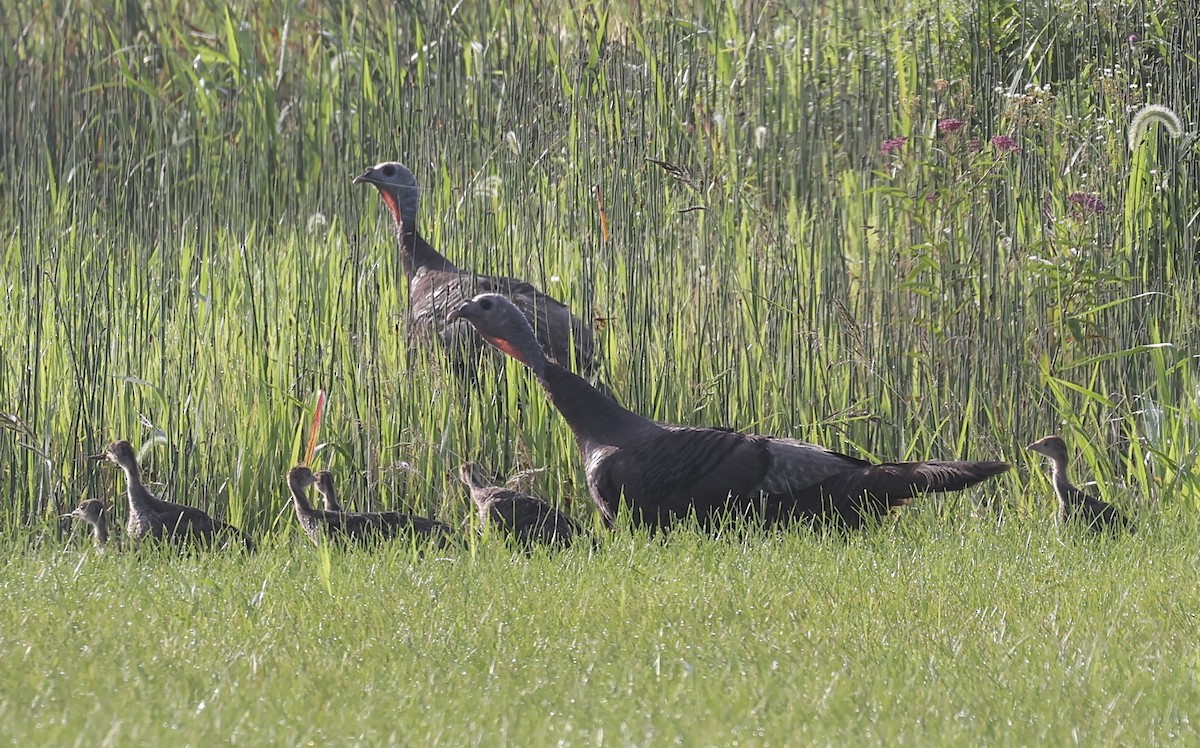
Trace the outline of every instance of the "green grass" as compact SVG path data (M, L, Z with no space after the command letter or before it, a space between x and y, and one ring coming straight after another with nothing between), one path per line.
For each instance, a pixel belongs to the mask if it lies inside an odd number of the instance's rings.
M619 535L592 554L584 547L527 561L496 544L448 557L392 551L332 555L329 583L321 579L321 553L292 539L248 560L236 554L192 558L111 556L51 548L10 555L0 600L5 626L0 654L0 697L9 740L22 745L62 745L86 733L116 744L151 742L486 744L849 744L1176 744L1195 740L1200 648L1192 635L1200 605L1189 592L1199 558L1194 527L1151 523L1135 536L1100 543L1082 543L1042 522L996 527L985 519L945 522L927 513L848 540L795 533L729 542L681 532L665 543Z
M1200 31L1187 3L923 1L903 5L834 0L796 7L711 0L676 6L549 2L513 11L498 3L292 4L265 10L201 0L59 4L17 0L0 19L0 553L5 560L0 657L0 717L21 744L89 742L206 743L365 739L369 742L658 743L677 733L699 742L1187 742L1196 699L1193 588L1200 442L1195 263L1200 181L1194 131L1174 140L1156 125L1130 153L1123 126L1141 103L1167 104L1195 131ZM460 266L525 277L603 325L604 378L632 409L655 418L796 436L873 458L1010 458L1018 469L957 500L931 500L893 526L845 542L800 532L741 544L682 536L663 545L619 531L600 550L527 561L490 544L438 560L402 551L328 557L301 544L282 487L318 389L331 393L317 464L335 470L348 500L460 519L469 512L452 468L469 458L498 473L541 467L534 490L585 518L592 514L571 432L520 367L464 395L431 352L405 343L406 291L389 221L375 194L349 179L383 159L402 159L423 183L423 233ZM94 558L56 517L86 496L120 497L120 477L80 458L116 438L153 442L144 469L162 492L230 519L264 542L259 556ZM1111 542L1083 543L1050 528L1049 482L1023 445L1061 430L1098 494L1137 514L1143 532ZM1003 526L973 518L976 501L1004 508ZM1071 194L1097 195L1106 211L1083 211ZM1013 137L1019 152L997 150L993 136ZM909 141L889 156L880 145L899 136ZM936 130L948 118L964 120L956 134Z

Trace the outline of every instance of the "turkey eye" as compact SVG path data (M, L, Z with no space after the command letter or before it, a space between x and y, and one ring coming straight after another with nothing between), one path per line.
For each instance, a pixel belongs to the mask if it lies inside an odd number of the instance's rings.
M383 175L387 177L392 177L395 171L394 166L388 165L382 169Z
M492 301L489 299L485 299L480 302L480 308L486 311L490 311L492 307Z

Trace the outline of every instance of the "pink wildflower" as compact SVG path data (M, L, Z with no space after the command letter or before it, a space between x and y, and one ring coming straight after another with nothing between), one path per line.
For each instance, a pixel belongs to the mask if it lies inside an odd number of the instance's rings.
M904 147L908 139L907 137L902 136L886 140L882 143L881 152L884 155L890 155L898 151Z
M965 123L961 120L956 118L946 118L938 121L937 128L939 132L948 133L954 133L962 129Z
M1083 215L1087 215L1103 213L1107 211L1107 207L1098 195L1088 193L1074 192L1069 195L1067 200L1073 207L1074 211Z
M1009 153L1020 151L1020 146L1012 137L1004 135L999 135L991 138L991 143L994 148L1002 152Z

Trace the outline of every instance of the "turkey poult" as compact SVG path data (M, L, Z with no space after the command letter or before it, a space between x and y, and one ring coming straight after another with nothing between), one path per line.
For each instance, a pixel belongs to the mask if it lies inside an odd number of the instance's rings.
M431 538L444 545L450 536L450 528L439 521L392 511L388 512L348 512L319 510L312 507L307 498L306 491L318 481L309 467L297 466L288 471L287 481L297 519L312 542L318 545L323 534L333 541L346 541L354 543L367 543L403 537Z
M1084 492L1073 485L1068 477L1068 454L1065 442L1060 436L1050 435L1028 445L1027 449L1046 456L1050 460L1052 481L1058 504L1058 519L1061 524L1078 523L1095 532L1135 531L1133 525L1115 507Z
M529 552L536 544L567 547L581 531L577 524L565 514L544 501L526 494L495 485L476 463L468 462L459 467L459 477L469 490L481 522L513 538L520 546Z
M70 518L80 520L92 526L95 545L99 549L104 550L109 540L109 533L106 513L108 508L104 501L97 499L85 499L72 512L62 515L62 518ZM119 548L119 541L116 546Z
M324 511L341 513L345 512L338 498L332 473L326 470L322 470L314 474L315 483L318 492L322 498Z
M429 338L435 335L441 340L454 367L461 375L474 376L481 355L486 349L467 325L448 318L448 314L464 301L480 293L500 293L510 298L533 327L540 345L554 358L590 377L594 375L598 364L592 330L588 323L577 317L564 305L527 282L512 278L480 275L458 268L431 246L421 235L418 224L420 190L411 171L400 163L383 161L352 180L357 184L374 185L393 216L404 270L410 286L409 305L412 328L419 337Z
M142 483L136 454L129 441L119 440L109 445L105 451L88 457L93 460L108 460L122 469L126 477L129 508L126 532L130 539L135 542L147 537L167 539L174 543L194 543L203 545L229 544L243 547L252 553L256 547L250 537L236 527L214 519L200 509L160 499L149 492Z
M844 527L859 527L865 519L886 514L891 507L907 504L916 493L960 490L1010 469L1008 463L995 461L931 461L875 464L797 440L761 436L720 429L688 427L658 423L635 414L597 392L587 382L545 356L524 316L503 296L485 293L456 307L450 317L471 322L486 341L531 369L572 429L583 460L590 493L610 526L623 500L636 524L663 528L693 513L702 526L711 527L725 516L749 516L771 523L807 518L829 519Z

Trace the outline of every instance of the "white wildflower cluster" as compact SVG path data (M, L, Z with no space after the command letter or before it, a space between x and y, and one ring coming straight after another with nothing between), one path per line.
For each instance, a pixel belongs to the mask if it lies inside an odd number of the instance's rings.
M1025 106L1042 104L1052 98L1051 85L1047 83L1040 86L1033 83L1027 83L1022 90L1018 91L1008 89L1002 86L997 86L993 91L998 95L1014 106Z
M1161 171L1157 169L1150 169L1148 173L1151 178L1151 185L1155 193L1160 193L1169 190L1171 183L1170 174Z

